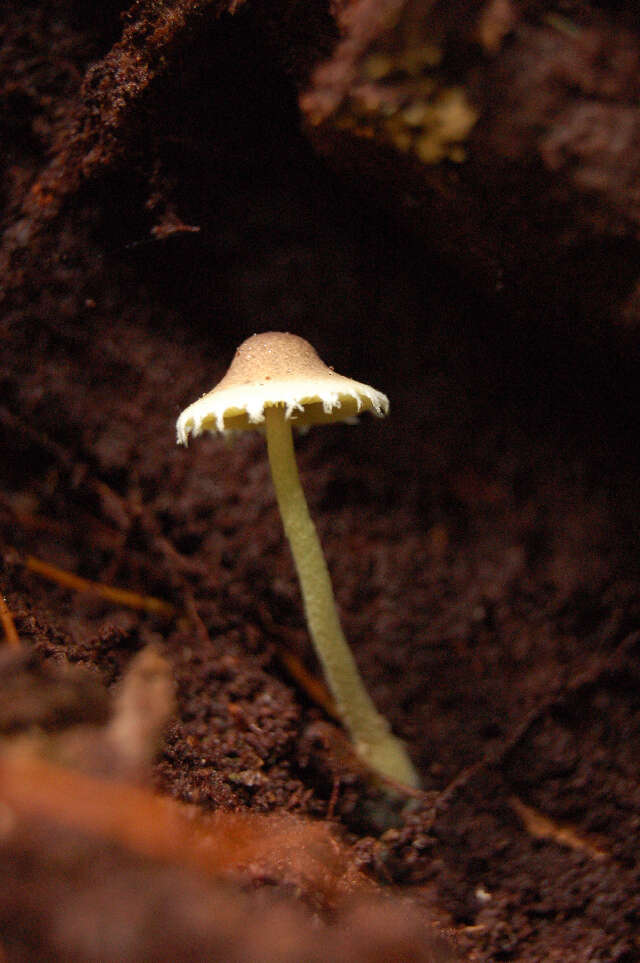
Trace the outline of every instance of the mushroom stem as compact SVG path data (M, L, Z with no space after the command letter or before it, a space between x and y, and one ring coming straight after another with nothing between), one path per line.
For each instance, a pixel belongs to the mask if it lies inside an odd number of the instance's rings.
M271 473L285 532L290 544L301 588L309 631L339 712L350 734L357 752L370 768L388 779L415 787L419 785L418 775L401 740L392 734L388 722L376 709L365 688L357 666L342 631L329 573L314 523L310 515L299 477L294 451L291 424L286 418L284 405L265 409L266 436Z

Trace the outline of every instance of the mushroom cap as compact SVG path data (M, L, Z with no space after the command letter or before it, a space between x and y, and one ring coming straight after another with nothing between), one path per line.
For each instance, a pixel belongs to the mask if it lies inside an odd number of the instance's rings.
M321 360L313 347L304 339L293 334L280 332L267 332L253 335L240 345L227 373L214 388L184 410L177 421L178 441L186 445L190 432L194 437L206 430L225 433L256 428L263 424L265 407L280 406L285 409L285 417L299 426L347 420L364 411L370 411L381 418L388 413L389 403L385 395L370 386L337 374Z

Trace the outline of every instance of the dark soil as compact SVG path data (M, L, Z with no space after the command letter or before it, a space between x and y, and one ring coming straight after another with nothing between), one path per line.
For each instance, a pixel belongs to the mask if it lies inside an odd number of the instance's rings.
M301 133L295 93L258 6L216 19L214 4L176 5L162 35L144 3L127 15L128 47L120 46L119 3L102 4L98 18L73 1L23 4L4 14L0 79L6 224L0 384L0 585L25 653L4 658L0 722L9 758L35 738L37 755L100 778L133 779L109 737L109 702L136 654L151 644L172 667L177 701L161 703L170 719L152 772L142 757L136 780L184 804L195 821L212 813L291 814L298 831L326 830L312 872L292 870L286 832L267 862L229 856L234 876L139 845L139 829L116 835L40 800L37 780L25 801L0 769L0 955L9 959L441 960L631 962L640 958L640 560L638 552L638 374L628 344L607 326L585 333L577 305L563 326L525 324L481 294L466 275L326 167ZM178 449L173 429L177 414L223 374L237 344L256 330L287 329L310 339L327 363L389 394L390 419L315 429L298 441L300 472L330 565L347 635L376 702L408 745L426 790L404 804L374 785L310 690L293 680L284 652L317 675L269 476L263 438L247 435L230 448L212 436ZM162 599L176 607L176 616L150 614L56 584L32 570L31 556L92 581ZM331 18L319 7L307 23L320 52L332 44ZM135 75L122 102L109 99L120 58ZM300 76L312 42L292 32L291 59ZM133 35L146 65L136 75Z

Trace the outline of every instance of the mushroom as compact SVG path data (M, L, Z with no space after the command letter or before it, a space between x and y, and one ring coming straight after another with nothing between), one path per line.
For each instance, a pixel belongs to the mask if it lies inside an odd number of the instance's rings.
M292 426L305 427L315 424L349 420L360 412L369 411L380 417L388 414L388 397L373 388L340 375L325 365L309 342L291 333L269 332L250 336L238 349L229 370L218 385L184 410L177 421L178 442L187 444L189 435L197 436L205 430L226 434L254 428L264 428L272 477L281 516L297 570L309 631L340 715L362 760L379 776L417 788L420 780L402 741L393 735L388 722L377 710L367 691L341 627L326 561L301 486L294 453Z

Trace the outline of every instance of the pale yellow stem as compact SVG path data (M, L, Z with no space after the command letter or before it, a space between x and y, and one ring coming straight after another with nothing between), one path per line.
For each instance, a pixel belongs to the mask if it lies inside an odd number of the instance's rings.
M290 544L301 588L309 631L340 714L350 734L357 752L371 768L389 779L415 787L419 786L419 779L403 743L391 733L389 723L376 709L366 690L354 659L343 633L337 610L330 577L315 526L311 518L300 481L294 451L291 424L286 418L284 407L270 407L265 410L267 446L273 481L286 535Z

